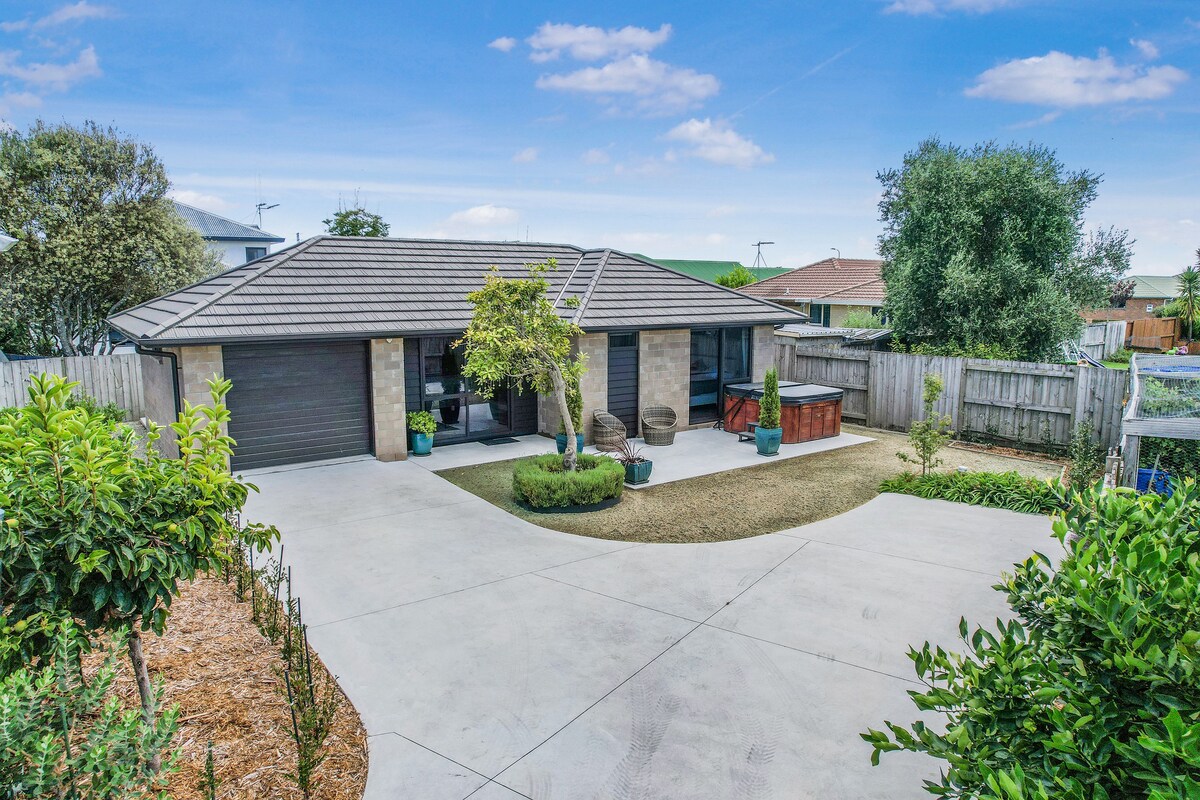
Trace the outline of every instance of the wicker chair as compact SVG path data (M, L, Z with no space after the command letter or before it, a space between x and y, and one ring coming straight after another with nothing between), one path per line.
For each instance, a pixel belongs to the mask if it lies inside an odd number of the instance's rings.
M673 444L678 422L677 414L672 408L661 405L650 405L643 409L641 416L643 438L646 444L652 446L667 446Z
M613 451L619 443L627 438L627 432L625 426L617 417L603 410L595 410L593 414L593 442L599 451Z

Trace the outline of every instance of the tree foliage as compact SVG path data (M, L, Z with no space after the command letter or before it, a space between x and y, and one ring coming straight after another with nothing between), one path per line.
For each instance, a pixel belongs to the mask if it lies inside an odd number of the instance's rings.
M345 236L374 237L385 237L389 235L390 227L380 215L368 211L359 203L356 195L354 206L347 206L340 201L337 212L331 217L322 221L329 235Z
M923 418L912 422L908 436L915 455L900 452L896 455L902 462L920 464L923 477L942 463L936 454L952 436L951 431L952 419L947 415L940 415L935 410L935 406L943 391L944 385L941 376L935 373L928 373L924 376L922 397L924 411Z
M848 311L842 323L842 327L848 328L865 329L885 329L887 325L880 314L874 313L861 309L855 309Z
M776 429L780 427L780 420L781 412L778 373L773 366L765 372L763 395L759 404L759 425L765 429Z
M0 260L0 318L5 320L0 347L45 355L92 354L98 347L107 352L108 315L212 274L220 268L218 257L180 217L166 195L170 185L163 164L149 146L90 121L79 127L37 123L27 131L0 131L0 226L19 240Z
M546 294L550 285L545 273L557 267L552 259L546 262L528 265L529 278L507 279L493 266L487 275L483 287L467 296L474 308L472 318L460 343L464 348L464 374L474 379L477 391L487 397L510 383L519 388L526 388L554 397L567 437L567 448L563 458L565 469L574 471L576 460L576 427L568 397L569 387L577 384L585 370L583 354L573 354L573 341L582 331L572 322L562 318ZM569 298L566 306L578 306L578 298Z
M74 384L57 375L34 376L28 405L0 417L0 507L5 519L0 531L0 595L5 625L21 628L19 647L8 655L23 662L49 650L55 633L54 623L64 615L78 620L87 634L129 627L129 649L148 725L154 721L153 698L141 646L140 630L162 634L173 598L178 595L180 584L226 559L229 542L239 536L263 548L279 535L275 528L255 525L239 530L231 521L253 487L230 475L227 464L233 441L221 432L230 415L223 401L230 381L212 381L212 407L186 405L178 420L170 425L178 437L179 459L162 457L154 446L162 429L154 424L142 442L131 426L115 423L85 406L68 407Z
M958 655L927 643L909 653L925 690L909 692L919 710L944 715L945 725L886 723L886 731L871 730L862 737L874 746L873 760L892 750L923 752L948 762L940 780L926 783L931 794L975 800L1115 800L1119 798L1181 799L1200 797L1200 491L1192 477L1173 485L1173 496L1094 488L1071 495L1068 512L1054 522L1055 537L1069 549L1057 570L1044 555L1032 554L995 588L1005 593L1015 618L998 622L993 630L959 624L966 652Z
M1116 281L1111 285L1109 295L1109 305L1113 308L1124 308L1130 298L1131 299L1136 287L1136 282L1132 279L1121 279Z
M1032 360L1052 354L1062 341L1074 338L1082 326L1079 310L1108 304L1111 286L1128 268L1131 244L1125 231L1101 230L1086 236L1083 230L1084 213L1096 196L1100 178L1086 171L1069 172L1050 149L1035 145L999 147L991 142L968 150L930 139L905 156L903 167L879 173L884 193L879 207L885 230L879 241L887 290L886 313L898 337L967 349L977 345L996 346Z
M1197 264L1188 266L1178 277L1179 283L1179 296L1171 305L1176 306L1178 315L1185 323L1189 341L1194 339L1194 324L1200 316L1200 248L1197 252Z
M747 268L740 264L729 272L716 277L715 282L719 285L729 288L736 289L757 282L756 276Z

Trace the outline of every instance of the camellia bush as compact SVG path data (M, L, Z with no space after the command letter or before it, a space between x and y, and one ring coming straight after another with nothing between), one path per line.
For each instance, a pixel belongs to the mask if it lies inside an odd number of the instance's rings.
M1116 800L1120 798L1178 799L1200 797L1200 487L1190 478L1174 484L1172 497L1096 488L1073 494L1068 510L1054 522L1055 536L1069 551L1056 569L1045 555L1033 554L996 588L1006 593L1015 618L990 630L959 623L966 652L953 653L927 643L909 652L925 690L909 692L918 709L944 715L943 725L885 723L886 730L871 730L862 737L874 747L873 762L889 750L923 752L947 762L940 780L925 783L931 795L976 800Z

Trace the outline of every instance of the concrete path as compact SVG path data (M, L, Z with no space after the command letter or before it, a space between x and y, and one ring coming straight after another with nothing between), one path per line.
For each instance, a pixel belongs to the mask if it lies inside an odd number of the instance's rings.
M644 545L584 538L542 529L513 517L413 464L363 461L251 474L263 493L250 501L247 517L279 525L314 644L360 712L372 743L367 799L496 800L519 798L921 798L921 779L937 776L937 761L895 753L874 769L858 733L887 719L907 722L919 716L904 692L916 685L907 647L927 639L956 647L958 617L987 622L1005 611L1003 597L990 588L999 573L1034 549L1054 550L1048 520L1024 515L887 494L834 519L775 534L718 544Z

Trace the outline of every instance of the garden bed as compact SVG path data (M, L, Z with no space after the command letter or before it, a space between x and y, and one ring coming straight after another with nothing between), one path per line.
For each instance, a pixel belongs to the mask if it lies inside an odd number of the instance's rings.
M489 463L441 471L437 474L513 514L544 527L597 538L647 542L696 542L729 540L779 531L841 514L877 496L880 483L903 469L895 453L910 450L906 435L846 425L843 431L871 437L876 441L830 451L738 469L626 492L618 506L584 515L534 513L521 508L513 501L511 484L513 461ZM954 449L943 451L947 470L962 465L973 471L1017 472L1039 478L1057 477L1062 464L1008 458L992 452Z
M165 704L180 706L180 727L173 745L181 751L177 770L170 780L170 795L177 800L201 800L204 796L197 788L205 767L208 745L212 741L219 798L279 798L298 800L304 797L288 774L295 769L296 748L292 739L290 714L275 669L281 662L278 648L266 639L251 620L250 604L237 602L232 587L219 580L203 577L182 587L181 595L173 602L165 636L145 635L145 649L152 676L164 680ZM317 769L318 784L313 796L318 800L361 800L367 778L367 739L359 714L344 697L327 742L328 759ZM138 704L132 672L124 659L119 688L132 708Z

